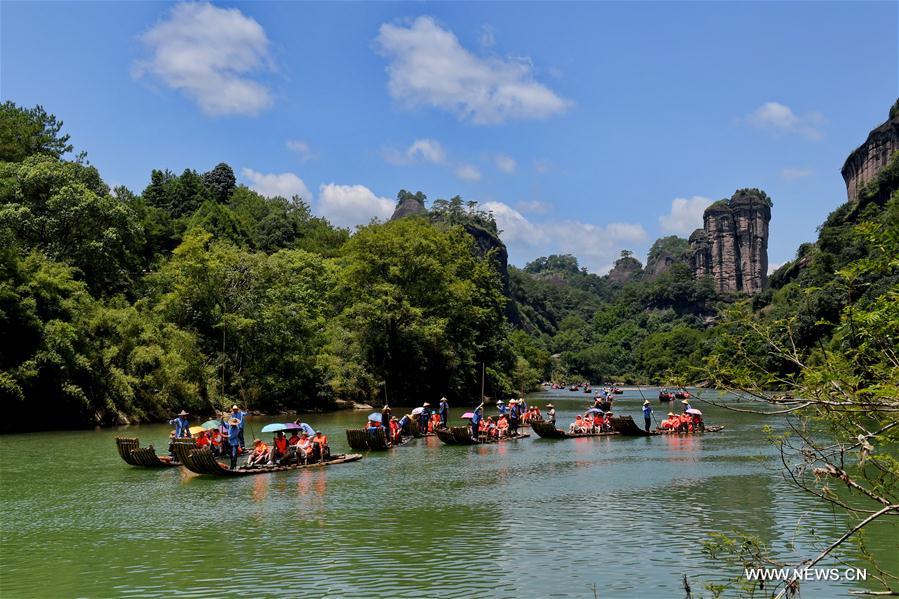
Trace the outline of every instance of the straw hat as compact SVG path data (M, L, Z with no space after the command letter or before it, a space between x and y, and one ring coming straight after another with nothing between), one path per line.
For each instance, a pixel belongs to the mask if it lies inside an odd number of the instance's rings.
M676 415L672 412L670 412L666 415L670 417L670 416L674 416Z
M554 408L554 405L550 403L546 405L547 410L548 409L550 408Z
M239 410L239 407L235 404L236 405L232 405L231 409L232 411L237 410Z
M687 399L683 399L682 402L684 404L689 404L689 401Z
M255 445L258 445L262 443L263 442L259 439L254 439L253 443L255 447Z
M180 416L187 416L190 414L184 410L183 410L177 415Z
M505 404L503 403L505 402L501 399L500 399L496 401L497 405Z
M228 424L231 425L240 425L240 420L236 418L232 418L228 420Z
M645 400L643 403L643 405L650 405L650 401L649 400Z
M424 402L422 405L422 407L429 407L431 404L428 402Z
M444 402L448 401L446 397L441 397L440 401L443 402Z

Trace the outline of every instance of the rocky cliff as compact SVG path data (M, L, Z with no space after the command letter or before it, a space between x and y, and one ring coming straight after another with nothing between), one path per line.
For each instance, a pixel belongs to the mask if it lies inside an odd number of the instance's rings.
M615 262L614 266L607 275L609 281L622 284L629 282L642 272L642 265L640 261L632 257L629 252L625 251L619 259Z
M899 99L891 108L888 120L870 132L865 142L850 154L841 170L847 189L848 201L856 201L861 188L875 177L880 170L888 163L894 152L899 151Z
M719 292L739 292L754 294L763 290L767 285L767 270L768 266L767 249L771 202L765 193L756 189L740 189L730 199L716 202L707 208L704 214L704 227L695 231L690 238L690 263L695 277L711 276Z

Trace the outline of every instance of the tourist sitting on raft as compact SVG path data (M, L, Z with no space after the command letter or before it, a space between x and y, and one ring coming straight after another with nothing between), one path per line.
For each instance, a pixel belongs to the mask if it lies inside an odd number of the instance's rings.
M289 441L289 445L290 449L293 454L293 459L298 463L306 464L311 456L312 452L312 445L308 433L302 432L298 438L294 432L294 436Z
M312 462L324 461L330 459L330 449L327 442L327 437L318 429L311 440L312 448Z
M593 423L591 419L585 419L582 415L578 414L575 419L575 420L569 427L569 434L584 434L592 432Z
M389 424L389 438L391 443L396 444L400 443L402 440L402 434L398 419L395 417L391 417Z
M273 438L273 442L267 463L267 465L272 465L285 463L289 462L290 453L288 448L289 446L288 441L282 430L275 433Z
M665 430L676 430L680 425L680 420L673 412L669 412L664 420L661 421L660 425L660 429Z
M196 448L210 447L210 440L205 430L199 432L196 438Z
M498 419L496 424L497 430L497 437L507 437L509 434L509 423L508 419L505 414L501 414Z
M253 444L253 448L246 462L247 467L262 465L269 459L270 449L261 439L254 439Z

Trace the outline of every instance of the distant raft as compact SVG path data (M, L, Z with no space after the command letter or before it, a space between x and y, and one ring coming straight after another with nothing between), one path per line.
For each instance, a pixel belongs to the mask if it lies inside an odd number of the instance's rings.
M532 421L531 425L535 433L542 438L564 439L565 438L592 437L618 435L618 431L608 431L589 433L572 433L556 428L554 425L544 421Z
M351 462L361 460L363 456L359 454L345 454L335 455L324 461L307 464L275 465L263 465L247 467L242 466L232 470L218 461L208 447L190 449L185 455L184 466L188 469L198 474L228 477L251 475L292 470L298 470L316 468Z
M481 436L476 440L471 437L471 427L467 426L451 427L444 429L437 429L436 433L439 439L444 443L450 445L467 445L484 444L501 442L529 437L529 433L519 433L513 436L503 437L498 439L492 438L488 438Z
M140 447L139 438L130 438L116 437L117 450L121 458L128 464L132 466L153 468L176 467L182 465L168 456L158 456L153 446Z

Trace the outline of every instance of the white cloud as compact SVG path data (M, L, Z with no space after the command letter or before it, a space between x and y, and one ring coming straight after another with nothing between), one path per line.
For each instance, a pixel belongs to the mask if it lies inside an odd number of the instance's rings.
M648 235L640 224L628 223L611 223L605 226L577 221L552 221L538 224L532 222L519 211L502 202L490 201L480 206L492 212L513 260L528 261L540 256L555 253L570 253L578 257L581 265L596 273L607 274L622 250L647 243Z
M455 113L460 120L469 120L476 124L499 123L511 118L542 118L564 111L570 103L534 79L533 67L529 60L518 58L479 57L462 47L457 37L450 31L443 29L431 17L419 17L406 26L383 23L376 39L378 51L390 61L387 67L389 92L394 99L408 107L427 105L436 107Z
M271 105L272 97L267 87L253 78L272 65L267 35L259 23L236 9L219 8L208 3L185 2L174 6L165 18L140 37L140 41L150 50L150 58L135 62L132 73L137 79L148 73L170 88L180 90L194 100L206 115L256 114Z
M494 163L497 169L507 174L511 174L515 172L517 168L517 162L510 156L503 154L498 154L494 156Z
M775 102L766 102L747 116L746 120L749 124L758 128L787 133L794 133L802 135L810 139L818 140L824 136L820 129L824 121L823 115L817 112L809 112L803 115L798 115L788 106Z
M781 262L777 263L770 263L768 267L768 271L767 273L769 276L779 268L785 264L787 263L785 262Z
M288 140L284 143L287 149L295 153L297 157L301 162L305 162L314 158L316 158L316 156L313 152L309 143L303 140Z
M780 173L781 177L788 181L794 181L798 179L807 177L813 174L813 171L809 169L795 168L783 168Z
M548 203L537 200L530 201L520 201L515 204L515 208L522 213L545 214L551 211L552 205Z
M313 198L304 181L295 174L290 172L282 173L262 173L249 168L243 168L241 172L243 177L250 182L249 187L261 195L268 197L280 196L286 198L290 198L294 195L298 195L308 202Z
M412 144L403 151L394 147L387 147L382 149L381 154L384 160L391 164L398 165L407 165L420 162L425 162L435 164L445 164L447 161L447 154L441 143L437 140L428 138L415 139Z
M321 185L319 191L319 198L316 206L318 214L326 218L334 225L351 228L357 225L368 224L374 217L385 221L392 215L396 203L391 199L378 196L368 188L362 185L340 185L331 183Z
M482 177L481 173L474 165L468 164L461 164L456 169L454 173L456 177L464 181L471 182L476 182L480 181Z
M416 139L406 151L406 155L412 159L420 159L430 163L441 164L446 161L446 153L439 141L425 138L426 139Z
M677 198L672 201L670 213L658 218L663 231L683 235L688 235L693 231L703 225L703 212L714 200L701 196L694 196L689 199Z

